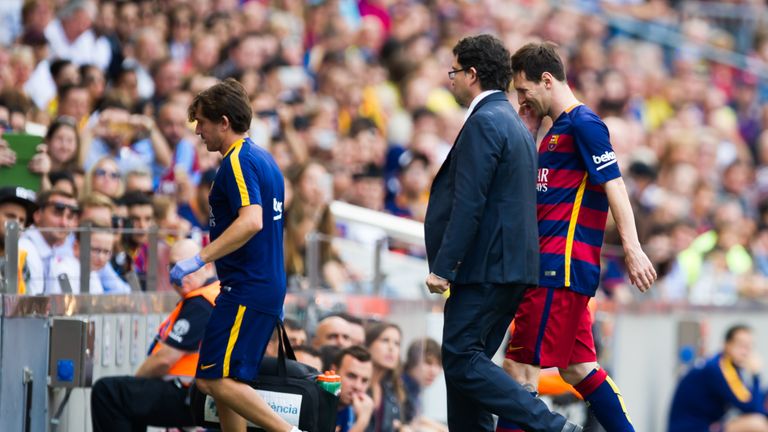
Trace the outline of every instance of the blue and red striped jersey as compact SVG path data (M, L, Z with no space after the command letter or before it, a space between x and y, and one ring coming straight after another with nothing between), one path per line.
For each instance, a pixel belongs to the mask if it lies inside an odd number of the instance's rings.
M603 184L621 175L615 154L610 143L608 129L599 117L585 105L576 105L563 112L556 120L540 144L537 186L537 208L541 258L540 285L548 287L566 287L581 294L593 296L598 286L600 273L600 256L609 205Z

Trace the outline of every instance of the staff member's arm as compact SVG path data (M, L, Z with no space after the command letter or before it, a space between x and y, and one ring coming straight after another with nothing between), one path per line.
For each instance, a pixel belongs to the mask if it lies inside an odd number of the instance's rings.
M171 271L170 276L172 284L180 285L184 276L197 270L208 262L212 262L239 249L263 228L263 214L261 205L249 205L239 208L238 216L232 223L221 235L202 250L198 255L178 262Z
M657 274L652 264L640 245L635 224L634 216L623 179L619 177L605 183L604 186L612 214L623 245L627 270L631 283L637 287L641 292L647 291L656 279Z
M177 363L185 353L182 351L160 342L161 343L161 347L144 361L140 366L135 375L137 377L155 378L165 376L173 365Z

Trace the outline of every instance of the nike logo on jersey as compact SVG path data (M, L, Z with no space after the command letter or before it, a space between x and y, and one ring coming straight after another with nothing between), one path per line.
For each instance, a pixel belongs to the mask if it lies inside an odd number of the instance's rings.
M207 365L202 365L200 366L200 370L206 370L211 368L215 366L217 364L215 363Z

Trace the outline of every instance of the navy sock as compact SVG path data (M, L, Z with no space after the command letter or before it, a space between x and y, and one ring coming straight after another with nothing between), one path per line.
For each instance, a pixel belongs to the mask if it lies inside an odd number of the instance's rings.
M574 387L582 396L586 402L589 408L607 432L634 432L635 430L628 415L625 404L619 389L603 369L594 369L587 377Z

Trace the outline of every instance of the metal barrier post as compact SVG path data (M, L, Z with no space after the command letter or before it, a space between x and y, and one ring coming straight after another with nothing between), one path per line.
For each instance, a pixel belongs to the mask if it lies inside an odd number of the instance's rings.
M14 294L18 292L18 262L19 252L18 245L20 234L20 228L18 222L10 220L5 222L5 256L6 260L5 265L5 284L0 279L0 289L2 293L10 294Z
M154 225L149 228L148 261L146 288L147 291L157 291L158 257L158 239L159 239L157 226Z
M93 227L91 222L86 222L81 228L81 230L75 235L79 235L79 261L80 269L79 292L82 294L88 294L90 291L89 287L90 281L91 257L91 235Z
M376 295L380 295L384 277L382 270L382 250L384 247L386 239L382 238L378 238L375 242L375 247L373 259L373 293Z
M319 289L321 284L320 267L320 241L324 241L317 232L314 231L307 234L306 239L306 245L305 266L309 283L309 289Z

